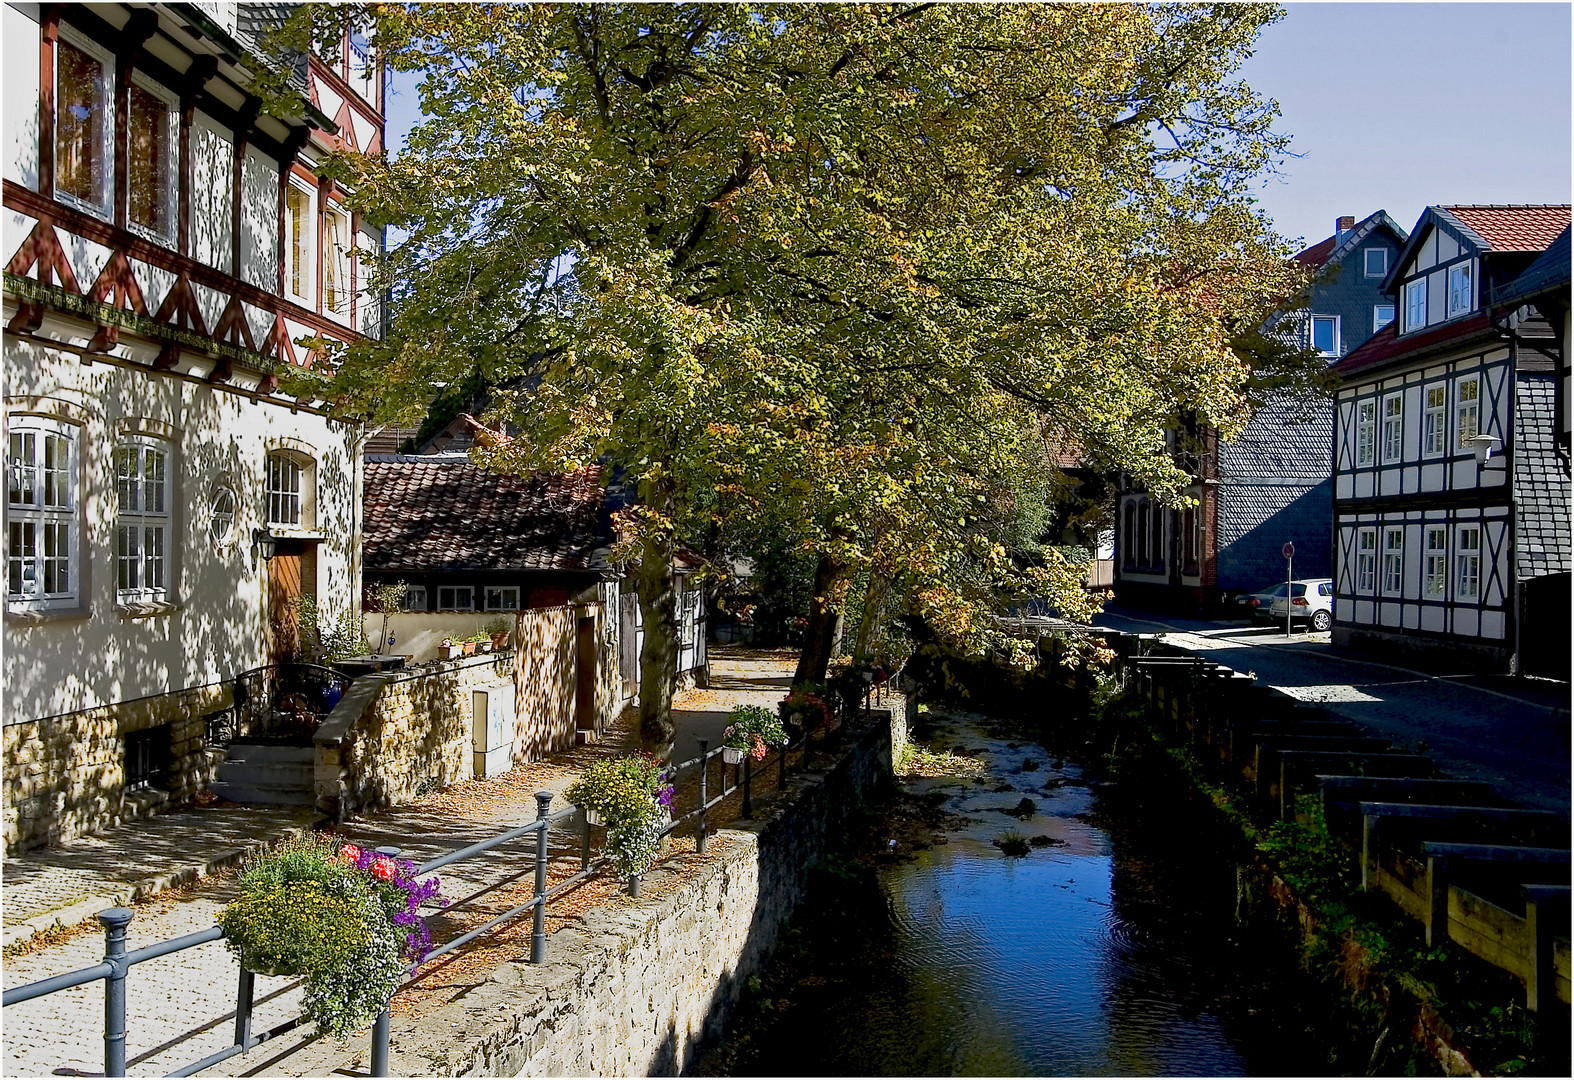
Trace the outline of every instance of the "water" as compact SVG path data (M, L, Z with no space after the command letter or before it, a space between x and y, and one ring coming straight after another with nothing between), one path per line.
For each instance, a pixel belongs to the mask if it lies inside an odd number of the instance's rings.
M1327 1072L1326 1057L1263 956L1233 937L1234 862L1213 849L1175 800L1137 785L1094 787L1078 766L982 717L942 718L920 736L933 747L966 746L989 767L986 783L957 783L954 778L908 782L908 794L955 817L918 827L897 808L884 823L897 845L881 836L866 837L864 864L873 856L874 872L827 875L803 913L801 937L730 1030L727 1046L700 1070L747 1075L1304 1075ZM1012 832L1039 842L1024 857L1008 857L993 842ZM1038 806L1025 818L1002 812L1026 797Z

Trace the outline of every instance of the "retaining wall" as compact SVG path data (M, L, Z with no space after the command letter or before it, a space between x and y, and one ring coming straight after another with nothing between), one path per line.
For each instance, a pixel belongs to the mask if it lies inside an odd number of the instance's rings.
M394 1075L426 1074L436 1066L450 1075L655 1075L679 1073L693 1064L706 1039L718 1036L747 979L761 971L783 925L806 890L809 870L845 832L858 808L890 775L890 724L877 722L862 732L832 771L789 778L787 797L761 806L762 819L717 831L701 864L672 893L659 899L618 899L549 936L545 965L508 964L456 1001L412 1021L395 1016L391 1064Z

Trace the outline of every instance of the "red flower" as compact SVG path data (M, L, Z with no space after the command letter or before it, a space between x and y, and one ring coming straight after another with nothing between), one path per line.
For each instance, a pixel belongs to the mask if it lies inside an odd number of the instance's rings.
M358 861L361 857L362 853L360 849L353 845L347 844L341 848L340 855L343 860L347 863L352 864Z
M395 874L395 867L393 861L385 857L378 857L373 862L371 868L373 875L381 881L391 881Z
M765 757L768 751L767 745L759 735L754 735L754 746L751 753L756 761L762 761Z

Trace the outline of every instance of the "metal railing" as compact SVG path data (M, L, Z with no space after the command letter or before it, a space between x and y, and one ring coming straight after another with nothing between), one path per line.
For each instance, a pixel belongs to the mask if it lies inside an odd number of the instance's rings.
M288 663L261 667L237 674L232 680L234 705L210 721L207 735L208 745L223 746L232 740L246 738L304 742L309 745L312 735L340 699L352 680L349 676L325 666L302 663Z
M423 875L530 835L535 834L533 898L437 947L409 969L402 987L414 979L420 968L528 912L533 918L529 963L543 964L546 950L545 905L600 872L610 861L606 855L591 859L591 826L577 806L551 813L552 791L539 791L536 820L420 864L415 874ZM4 990L3 1005L7 1007L99 980L105 982L104 1076L126 1076L126 983L133 966L225 938L219 925L127 952L125 938L134 913L127 908L111 908L97 915L105 933L105 959L99 964ZM750 755L733 768L733 783L727 784L727 764L721 763L719 795L710 795L711 761L723 755L723 747L712 748L701 738L699 755L671 767L672 780L697 769L697 793L694 809L674 817L659 833L666 837L694 822L697 853L706 851L707 814L742 788L741 817L753 818L752 784L755 764ZM166 1075L188 1077L296 1029L305 1021L299 1016L258 1034L251 1031L255 973L239 967L233 1044ZM582 822L581 870L547 888L548 834L553 826L577 817ZM389 1008L385 1006L372 1027L371 1076L388 1077L391 1028ZM800 751L800 770L809 770L815 729L773 750L778 773L778 790L785 787L790 753ZM823 729L822 744L832 747L846 735L848 709ZM641 880L637 874L628 881L630 895L639 896ZM375 852L393 858L400 854L398 848L380 847ZM764 771L772 762L770 753L758 763ZM872 686L863 703L868 708Z

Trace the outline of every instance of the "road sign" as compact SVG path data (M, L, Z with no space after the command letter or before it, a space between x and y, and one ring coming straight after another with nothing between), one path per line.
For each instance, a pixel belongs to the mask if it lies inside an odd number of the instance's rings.
M1287 542L1283 545L1282 552L1283 556L1287 559L1293 559L1295 550L1293 542Z

